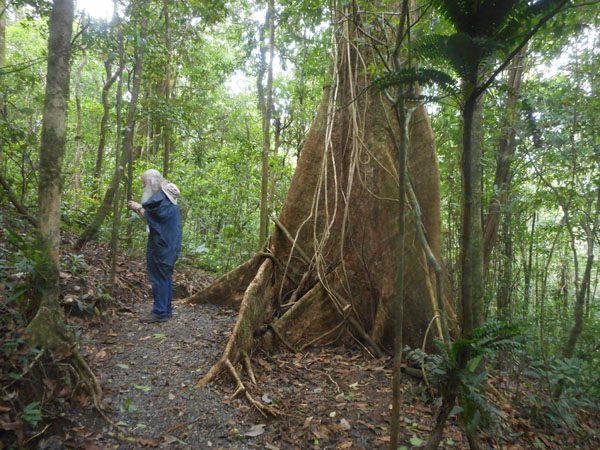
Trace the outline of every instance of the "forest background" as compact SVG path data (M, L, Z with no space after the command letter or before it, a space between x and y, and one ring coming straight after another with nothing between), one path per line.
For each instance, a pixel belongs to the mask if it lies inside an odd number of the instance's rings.
M332 15L330 6L317 1L264 3L244 2L163 2L116 3L115 14L102 18L77 12L73 26L70 74L71 81L62 177L61 227L80 236L76 249L89 240L112 241L113 250L142 256L146 240L139 217L126 211L126 201L141 194L140 174L155 167L180 187L184 229L182 262L222 275L253 256L273 227L268 218L279 213L325 86L331 82ZM542 380L556 396L533 399L544 419L559 426L576 426L580 409L597 411L600 394L598 371L600 352L598 229L600 209L600 102L599 95L600 12L594 1L568 6L545 25L489 86L483 98L483 151L481 157L481 218L486 230L491 218L497 218L495 238L486 243L483 307L486 321L505 320L519 324L520 364L510 369ZM10 202L34 224L40 179L40 146L45 89L50 3L3 0L0 28L0 124L2 203ZM460 101L453 95L440 95L427 106L437 149L441 181L442 259L448 274L447 290L451 299L460 299L462 121ZM35 271L32 239L8 233L14 247L2 257L5 267ZM412 30L415 37L452 32L451 22L427 5L419 5L420 19ZM4 281L5 301L13 303L26 297L27 286ZM398 6L382 2L377 12L381 17ZM79 256L76 251L62 257L61 264L73 264ZM104 296L109 301L113 287L107 277ZM142 82L136 93L134 66ZM359 40L377 39L365 33ZM132 140L120 139L130 131Z

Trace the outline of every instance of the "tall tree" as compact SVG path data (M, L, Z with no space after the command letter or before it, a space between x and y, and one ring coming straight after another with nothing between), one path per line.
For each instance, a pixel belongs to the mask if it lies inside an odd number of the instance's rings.
M271 118L273 109L273 71L275 20L274 0L268 0L268 7L266 12L265 21L260 33L260 56L257 86L259 106L262 116L262 134L263 132L262 144L261 163L262 167L261 186L260 215L259 248L262 248L267 238L269 221L268 214L269 157L270 151ZM266 71L267 75L266 96L263 80ZM264 35L268 31L268 46L264 43L265 38ZM267 66L266 57L267 49L269 53L269 61Z
M32 344L43 348L59 346L65 334L63 313L59 303L59 282L60 234L62 187L62 163L66 138L66 121L69 92L70 72L71 41L74 11L74 0L54 0L49 23L48 59L40 151L38 202L38 247L44 259L44 265L38 281L39 299L33 306L35 315L28 326Z
M498 150L496 171L494 180L495 192L489 203L485 217L484 232L484 273L487 273L490 255L496 241L502 208L506 203L510 185L509 181L510 169L516 146L515 129L518 116L517 103L521 92L526 54L525 48L512 59L508 83L509 91L506 106L506 118Z
M167 117L164 118L164 131L163 135L164 143L163 172L163 177L167 179L169 171L169 161L171 150L170 115L169 106L170 108L171 86L171 41L169 21L169 5L168 0L163 0L163 11L165 31L165 47L166 53L164 89L165 104L167 113Z
M434 35L426 37L419 48L418 54L445 61L459 77L461 84L462 151L461 156L462 194L462 212L460 250L461 283L460 292L461 322L461 338L472 339L475 330L484 323L484 242L482 218L482 160L484 138L483 123L483 96L496 77L525 46L546 22L560 11L567 0L560 0L530 4L522 0L499 1L495 0L470 0L458 3L450 0L435 0L433 4L439 12L454 27L455 33L451 35ZM457 398L459 378L455 377L443 390L441 406L434 429L427 443L427 448L437 448L442 435L443 426ZM467 435L471 448L478 448L476 428L468 427ZM465 368L469 358L464 346L457 358L459 368ZM537 20L535 24L530 23L532 18Z
M357 70L357 64L380 64L377 53L359 38L358 24L363 20L377 22L369 13L356 17L342 4L335 18L332 83L325 86L318 111L302 149L287 197L268 242L267 248L189 300L196 302L216 302L241 306L238 320L221 361L208 372L201 383L207 383L219 371L244 358L254 343L253 333L265 323L269 324L262 341L266 347L283 344L299 350L317 342L331 342L342 336L354 336L365 344L374 355L382 355L384 351L392 351L394 327L393 302L395 298L397 262L400 245L398 222L398 173L394 163L394 142L400 139L399 123L388 120L393 114L390 104L379 91L367 90L375 76L368 71ZM407 153L407 164L423 214L423 220L433 253L439 257L440 229L439 175L432 133L425 110L422 106L416 110L409 125L410 143ZM415 347L422 345L426 329L433 315L435 299L427 287L432 285L429 264L423 249L416 241L414 218L407 219L405 244L406 260L412 262L404 268L405 279L403 339L406 344Z
M87 56L85 47L82 47L82 55L80 64L77 68L75 80L76 113L76 132L75 141L76 147L75 151L74 172L75 203L75 207L79 207L81 191L81 172L82 148L82 119L81 96L81 74L87 62Z

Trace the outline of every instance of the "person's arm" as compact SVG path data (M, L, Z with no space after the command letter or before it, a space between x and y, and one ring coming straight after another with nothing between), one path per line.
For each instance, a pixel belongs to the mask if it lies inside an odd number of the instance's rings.
M128 207L132 210L136 212L143 218L145 218L144 214L145 210L142 205L132 200L131 199L128 203Z

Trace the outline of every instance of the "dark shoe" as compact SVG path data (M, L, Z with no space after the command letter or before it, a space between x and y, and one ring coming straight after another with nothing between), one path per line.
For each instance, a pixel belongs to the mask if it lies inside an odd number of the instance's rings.
M161 318L156 315L153 313L149 313L149 314L144 316L140 316L139 320L143 323L152 323L163 322L167 321L167 318Z

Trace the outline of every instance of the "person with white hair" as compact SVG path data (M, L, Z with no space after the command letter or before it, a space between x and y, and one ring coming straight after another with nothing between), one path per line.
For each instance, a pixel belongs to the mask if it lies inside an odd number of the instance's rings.
M146 220L148 233L147 254L147 267L154 300L153 309L148 315L140 316L140 321L144 323L164 322L172 316L172 276L175 263L180 254L182 237L182 222L177 202L180 192L176 185L165 180L157 170L149 169L142 176L142 185L144 189L141 204L132 200L128 202L128 207Z

